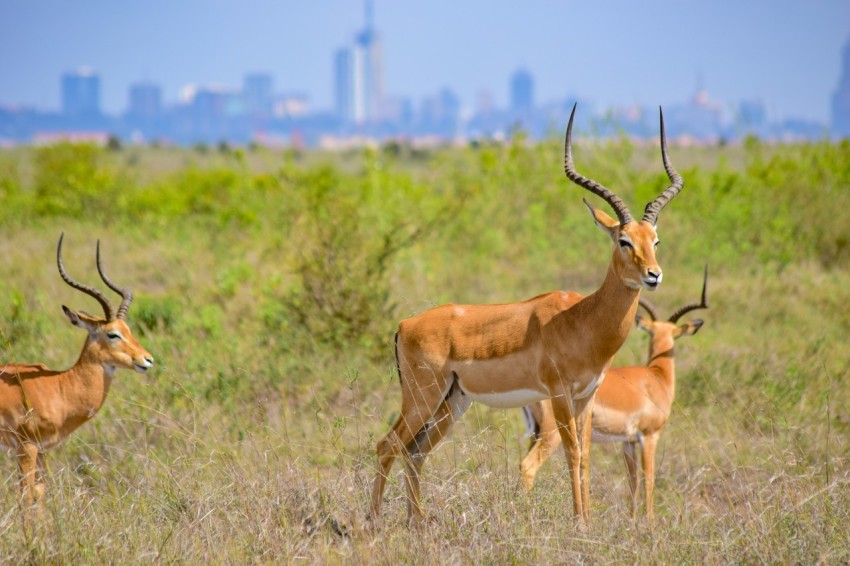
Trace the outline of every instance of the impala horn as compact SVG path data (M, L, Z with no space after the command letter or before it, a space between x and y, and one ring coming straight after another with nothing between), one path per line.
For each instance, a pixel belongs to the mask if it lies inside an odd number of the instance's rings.
M614 209L621 225L624 225L633 221L631 214L626 206L618 196L608 189L599 183L580 174L575 169L572 156L571 139L574 117L576 109L575 103L569 119L565 140L564 167L566 176L572 181L580 186L601 197Z
M111 304L107 297L101 292L93 287L77 282L69 276L65 269L62 258L62 246L64 233L62 233L59 239L57 249L57 263L60 276L69 286L90 296L97 300L103 308L106 320L113 320L113 309Z
M707 265L705 266L704 279L701 301L699 304L693 303L682 307L672 314L668 322L676 323L680 317L689 312L700 309L705 309L709 308L707 301L707 286L708 270Z
M655 226L659 212L682 190L684 182L683 178L675 169L670 162L667 149L667 142L662 109L659 106L661 148L663 164L671 184L668 188L663 191L658 197L646 205L644 215L642 220L650 223Z
M115 292L121 295L122 299L117 311L116 318L118 319L125 320L129 307L133 299L133 293L128 289L120 287L111 281L103 271L100 252L99 240L98 239L96 250L96 260L97 268L101 278L108 287Z

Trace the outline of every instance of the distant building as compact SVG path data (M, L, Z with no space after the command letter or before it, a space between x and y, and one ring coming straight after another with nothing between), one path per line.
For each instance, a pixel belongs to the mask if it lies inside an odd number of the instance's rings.
M366 24L364 29L356 35L354 43L349 47L338 50L334 58L335 103L337 112L344 121L359 125L378 122L381 117L383 98L383 57L380 37L373 27L372 16L372 0L366 0Z
M760 101L748 100L750 101L743 101L739 104L735 120L735 127L739 135L757 135L762 136L765 134L767 126L767 118L764 104Z
M831 112L832 130L833 135L850 138L850 39L844 44L841 67L841 72L838 85L832 97Z
M246 114L250 117L259 118L267 117L272 114L274 98L273 91L273 80L271 76L267 74L257 73L246 75L243 82L243 88L242 93L244 101L244 106Z
M437 95L428 97L423 101L421 113L421 128L423 132L448 137L453 137L458 134L461 107L459 98L454 92L447 88L443 88Z
M347 48L343 48L336 51L334 58L334 88L335 108L337 116L344 121L353 121L354 112L353 105L353 75L352 52Z
M303 93L290 93L278 95L274 97L272 115L277 119L284 119L301 118L309 115L310 111L309 97Z
M510 109L515 112L528 112L534 107L534 88L533 79L530 73L524 69L519 69L511 76L510 83Z
M163 110L161 89L158 85L148 82L142 82L131 85L129 89L129 98L127 112L128 117L145 120L154 119L160 116Z
M90 69L83 68L77 71L64 74L61 79L62 113L68 117L78 118L100 116L100 77Z

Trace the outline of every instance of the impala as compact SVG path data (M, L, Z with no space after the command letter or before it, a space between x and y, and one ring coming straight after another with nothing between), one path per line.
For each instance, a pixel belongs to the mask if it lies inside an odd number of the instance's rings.
M70 286L96 299L103 308L104 318L62 307L71 324L87 331L87 337L78 360L70 369L63 371L50 370L44 364L0 364L0 443L17 455L22 500L28 509L35 505L40 514L42 496L44 492L45 452L68 437L72 432L95 415L103 405L117 367L144 372L154 364L153 358L133 337L125 319L133 297L131 292L114 284L104 273L101 263L99 241L97 246L96 261L98 272L106 285L121 296L122 300L117 311L101 291L73 280L66 272L62 258L62 234L57 245L57 263L60 276Z
M670 414L675 392L674 341L680 337L694 335L702 326L704 321L697 319L680 325L676 322L684 315L694 310L708 308L706 297L707 271L706 267L701 302L687 305L676 311L667 321L659 320L656 309L646 299L640 298L640 306L646 310L649 319L639 316L636 321L638 327L650 334L649 360L646 366L634 366L611 368L598 390L592 410L592 438L594 442L622 442L629 482L631 513L636 518L638 488L636 452L637 444L641 446L641 462L644 474L645 504L648 520L653 520L654 459L658 440ZM533 439L531 448L521 464L521 475L527 489L531 489L537 472L561 442L551 401L546 400L522 408Z
M598 183L577 173L570 148L575 105L567 127L565 145L565 174L570 180L604 199L615 210L618 221L584 201L598 227L611 237L614 249L606 277L598 290L586 297L570 292L550 292L522 302L496 305L442 305L401 322L394 340L402 397L400 414L388 434L377 443L377 471L372 490L371 518L378 521L387 476L397 455L402 455L405 463L409 523L422 519L419 478L425 458L475 400L499 408L518 407L551 397L553 411L569 462L574 514L583 521L589 520L589 477L590 410L595 392L616 353L626 339L636 312L641 286L654 291L663 276L654 254L658 242L655 225L659 211L681 190L684 181L669 162L662 114L661 133L662 161L672 185L647 205L641 222L635 222L626 206L615 194Z

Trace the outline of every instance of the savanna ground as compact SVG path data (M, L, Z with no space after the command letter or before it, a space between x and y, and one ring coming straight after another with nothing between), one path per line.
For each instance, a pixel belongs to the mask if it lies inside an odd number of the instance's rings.
M64 230L66 265L74 278L97 284L93 243L100 238L108 273L137 294L128 321L158 363L149 375L120 372L101 413L50 454L45 522L24 530L17 500L16 467L11 456L0 461L0 563L255 562L539 562L844 563L850 561L850 397L846 381L850 364L850 144L768 146L751 139L742 145L710 148L671 147L671 157L686 179L685 191L660 214L658 257L666 276L652 299L664 313L699 297L703 265L710 265L709 304L702 331L677 346L678 389L674 411L659 446L655 528L628 517L624 468L618 447L596 445L592 452L592 526L585 532L573 524L564 456L557 454L544 468L531 495L518 492L518 464L528 444L519 412L474 407L425 465L424 507L436 520L416 532L407 530L400 464L389 481L381 532L370 532L365 521L376 444L396 415L400 397L391 344L397 320L443 302L474 303L515 301L557 288L591 293L605 276L612 245L595 227L580 199L588 194L563 178L561 140L530 145L520 135L506 145L424 152L397 145L349 154L282 153L268 150L54 147L0 152L0 339L0 359L69 367L85 338L62 317L60 305L98 312L95 302L61 283L55 268L55 244ZM574 151L578 169L618 191L635 213L667 185L656 146L579 140ZM644 362L648 339L635 331L614 362L618 365Z

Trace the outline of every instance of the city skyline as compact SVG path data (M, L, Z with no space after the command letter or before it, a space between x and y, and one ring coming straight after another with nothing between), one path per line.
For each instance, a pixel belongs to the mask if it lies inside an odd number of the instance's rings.
M662 1L647 7L615 2L605 11L586 6L547 1L536 3L533 10L505 1L472 1L459 8L444 0L437 0L426 6L375 1L374 21L383 42L383 92L389 97L409 97L418 103L447 88L456 93L463 108L471 111L483 96L502 109L510 106L509 79L522 67L534 77L534 100L538 105L572 96L614 107L679 103L692 97L698 78L713 98L728 105L745 100L762 100L771 119L801 118L829 124L831 96L839 82L842 47L850 35L850 3L831 1L802 6L794 2L711 3ZM130 85L147 82L160 84L164 104L173 104L187 84L240 87L245 76L256 72L270 74L279 91L307 92L314 110L334 110L333 54L365 25L362 1L321 0L306 6L285 6L266 0L258 0L247 6L226 1L166 3L159 0L123 3L118 7L101 0L78 5L46 0L2 7L8 29L0 37L0 106L24 105L56 112L60 108L58 77L87 64L101 76L102 110L112 115L126 112Z

